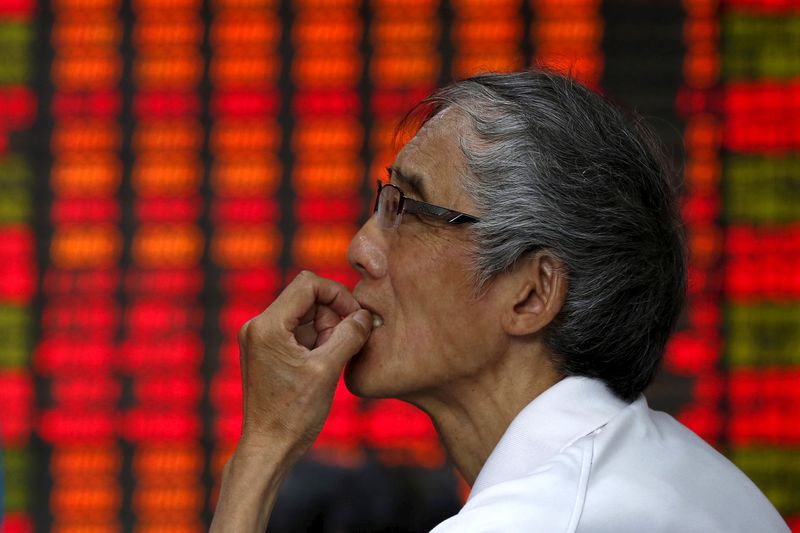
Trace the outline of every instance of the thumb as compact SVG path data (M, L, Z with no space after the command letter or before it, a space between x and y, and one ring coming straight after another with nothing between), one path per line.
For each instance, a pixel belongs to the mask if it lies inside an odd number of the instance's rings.
M358 352L368 339L372 330L372 318L369 311L362 309L349 315L334 327L330 337L313 351L321 356L335 361L342 366L354 355Z

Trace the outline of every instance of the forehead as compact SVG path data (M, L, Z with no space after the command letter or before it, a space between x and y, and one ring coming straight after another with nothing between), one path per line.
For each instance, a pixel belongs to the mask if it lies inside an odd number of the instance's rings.
M425 190L430 192L431 199L454 198L462 189L461 177L467 171L460 143L460 132L463 131L465 121L463 115L456 110L446 109L426 122L411 140L404 146L395 159L394 166L404 174L418 176L424 183Z

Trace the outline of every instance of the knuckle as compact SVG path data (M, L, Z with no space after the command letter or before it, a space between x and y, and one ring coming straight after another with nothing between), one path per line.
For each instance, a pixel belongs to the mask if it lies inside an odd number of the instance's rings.
M296 280L302 283L310 283L315 280L316 276L314 273L308 270L301 270L294 280Z

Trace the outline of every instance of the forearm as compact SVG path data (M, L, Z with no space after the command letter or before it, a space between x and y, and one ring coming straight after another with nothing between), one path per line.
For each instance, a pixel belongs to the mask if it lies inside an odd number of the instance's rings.
M210 531L214 533L241 532L253 532L264 533L280 486L292 463L284 454L272 452L268 453L245 452L238 449L225 466L223 471L220 492Z

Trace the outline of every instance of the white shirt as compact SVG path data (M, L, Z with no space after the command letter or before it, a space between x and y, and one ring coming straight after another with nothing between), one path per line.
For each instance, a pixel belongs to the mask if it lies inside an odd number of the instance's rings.
M437 526L432 533L471 532L712 532L789 532L787 525L758 488L727 459L669 415L649 409L644 396L629 404L615 397L600 380L570 376L550 388L525 407L514 419L480 471L467 502L458 514Z

